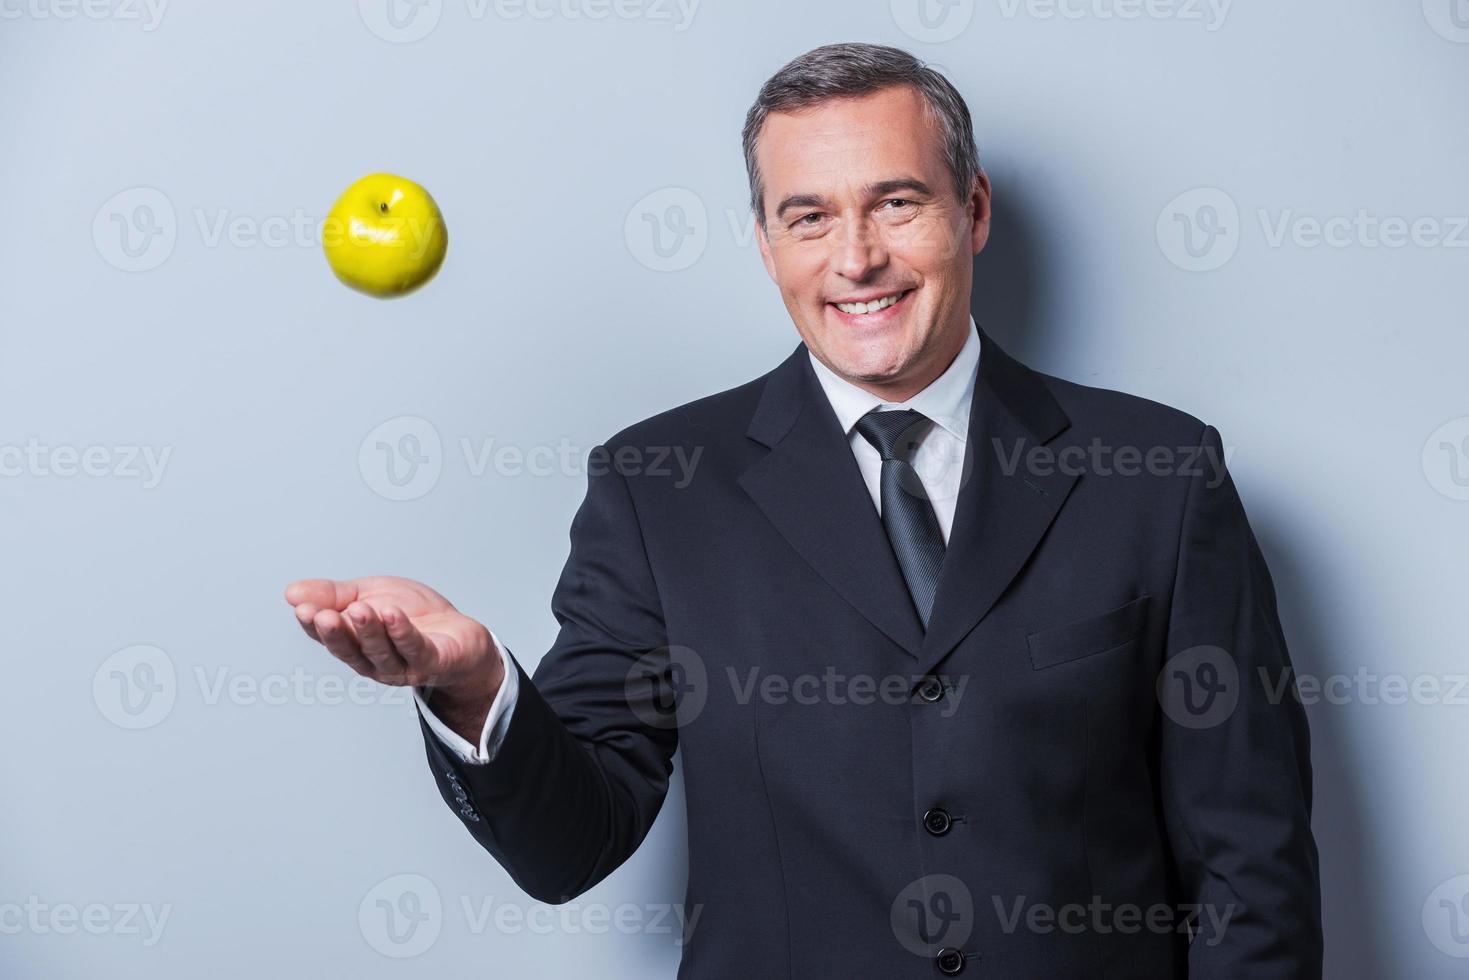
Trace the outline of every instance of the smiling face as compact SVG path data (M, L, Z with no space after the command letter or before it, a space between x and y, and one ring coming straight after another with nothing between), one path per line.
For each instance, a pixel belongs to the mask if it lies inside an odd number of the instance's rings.
M807 348L834 373L890 401L902 401L924 388L946 368L962 346L969 330L972 259L987 241L990 213L988 180L981 170L969 198L959 200L944 156L941 131L914 87L896 86L858 97L833 99L799 111L770 113L761 130L756 154L764 188L765 228L756 223L761 255Z

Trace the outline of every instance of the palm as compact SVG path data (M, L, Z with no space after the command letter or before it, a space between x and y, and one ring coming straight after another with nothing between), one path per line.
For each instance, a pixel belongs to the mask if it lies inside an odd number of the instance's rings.
M407 619L417 634L410 648L400 653L410 659L403 674L372 656L387 640L371 643L364 637L363 649L379 668L368 674L390 683L448 682L481 668L493 646L487 629L455 608L444 596L420 582L396 576L372 576L342 581L318 579L293 583L286 596L312 624L307 631L338 623L354 637L364 628L353 624L352 613L370 609L367 637L382 637L381 628L389 610L395 610ZM353 644L344 639L339 639L335 652L352 662Z
M483 627L457 610L448 600L431 588L414 580L392 576L370 576L348 581L357 591L356 600L372 606L380 616L386 607L396 607L404 613L429 643L432 655L439 669L446 673L452 673L482 652L481 638Z

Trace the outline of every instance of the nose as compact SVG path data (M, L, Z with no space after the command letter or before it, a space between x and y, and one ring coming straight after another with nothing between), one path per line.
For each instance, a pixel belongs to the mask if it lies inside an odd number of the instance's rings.
M861 218L854 221L844 222L844 230L836 239L836 251L832 258L834 270L845 279L862 282L888 263L888 253L880 232L869 219Z

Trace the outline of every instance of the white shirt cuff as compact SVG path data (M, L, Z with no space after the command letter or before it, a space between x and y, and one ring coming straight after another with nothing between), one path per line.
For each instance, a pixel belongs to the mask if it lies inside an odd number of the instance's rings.
M494 633L490 631L492 641L504 667L504 678L490 708L476 748L446 725L430 710L420 687L413 688L414 699L429 728L442 743L467 764L485 764L492 761L505 737L518 695L518 670Z

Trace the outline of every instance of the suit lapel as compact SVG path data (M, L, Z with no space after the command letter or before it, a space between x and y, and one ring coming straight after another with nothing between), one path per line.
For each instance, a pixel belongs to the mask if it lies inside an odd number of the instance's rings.
M739 483L784 538L845 600L928 671L948 654L986 615L1019 572L1051 524L1077 479L1074 473L1025 466L1027 452L1050 441L1070 423L1041 378L1008 354L980 327L981 353L970 413L961 487L929 625L926 634L847 440L812 369L804 342L768 378L746 434L771 450L741 475Z
M923 629L887 537L844 433L812 370L804 343L768 377L759 405L746 433L772 450L743 473L738 481L774 526L811 567L856 610L912 657L918 657L924 645Z
M980 361L971 408L962 482L933 609L920 656L921 669L928 672L964 638L990 610L1027 561L1068 496L1078 477L1051 467L1026 467L1026 453L1047 443L1068 426L1069 421L1040 377L1004 352L982 329Z

